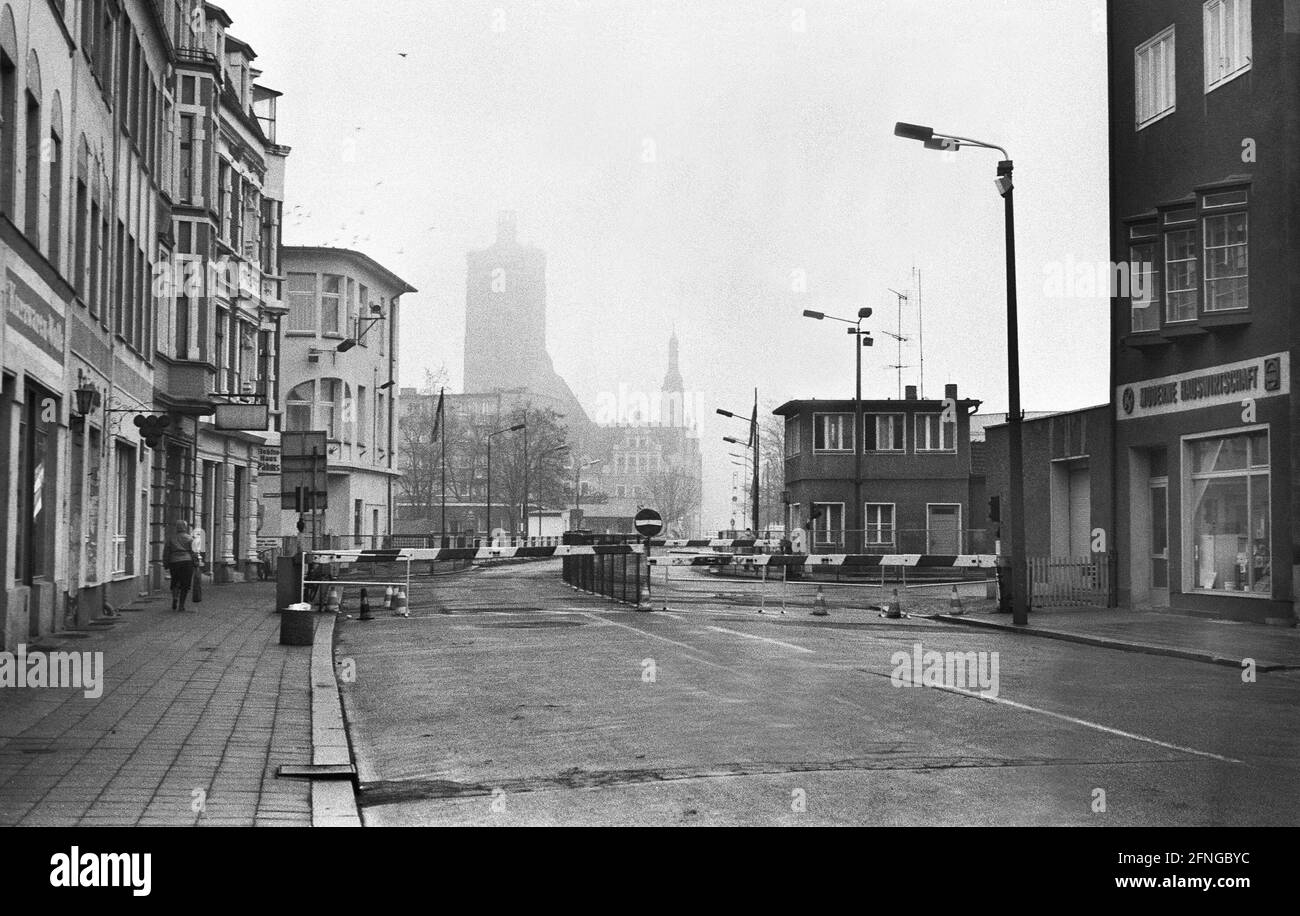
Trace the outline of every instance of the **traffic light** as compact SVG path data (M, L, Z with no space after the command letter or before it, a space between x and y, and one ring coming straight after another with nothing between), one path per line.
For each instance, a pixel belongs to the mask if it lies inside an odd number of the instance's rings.
M990 521L996 522L1000 522L1000 496L990 496L988 502L988 517Z
M133 420L135 426L139 429L145 445L152 449L159 449L165 432L170 425L170 418L167 414L155 415L137 414Z

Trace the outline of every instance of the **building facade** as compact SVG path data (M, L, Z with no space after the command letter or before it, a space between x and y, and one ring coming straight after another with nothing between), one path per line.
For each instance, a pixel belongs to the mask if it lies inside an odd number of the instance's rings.
M282 255L287 294L279 372L284 393L280 429L289 432L324 430L327 443L327 504L317 533L350 540L354 544L375 544L394 531L393 507L400 496L398 482L401 472L397 423L400 413L397 379L402 295L416 291L411 285L363 253L337 248L284 246ZM280 494L286 485L280 474L263 474L260 499L265 507L261 538L276 538L297 534L298 511L281 508Z
M1114 424L1109 404L1085 409L1026 417L1022 425L1024 518L1027 556L1086 559L1097 553L1108 553L1114 548L1111 542L1113 494L1112 439ZM1009 428L1004 422L986 428L985 459L987 496L998 496L1001 525L990 522L1001 542L1003 555L1010 553L1012 545L1009 510L1010 481L1008 472Z
M1115 488L1115 539L1120 555L1120 603L1256 621L1294 623L1300 558L1300 444L1292 370L1300 331L1300 117L1300 3L1160 0L1141 4L1110 2L1109 33L1112 260L1128 267L1127 286L1116 291L1111 326Z
M786 531L809 530L812 550L838 552L952 554L987 552L983 506L972 506L970 418L981 402L958 397L957 386L949 384L942 399L919 399L914 386L907 386L904 399L863 400L863 431L856 431L854 400L793 400L782 405L773 412L785 418L785 479L787 510ZM862 490L865 530L859 533L853 529L855 435L862 435Z
M171 127L176 157L175 184L168 241L172 247L167 306L159 311L154 401L174 420L154 457L151 517L156 587L162 580L161 546L173 521L184 517L206 533L205 569L218 582L243 580L258 561L257 540L265 526L259 479L260 458L271 427L271 410L281 394L276 374L280 318L284 313L280 256L285 164L289 149L276 143L276 92L256 84L255 51L230 33L231 19L218 6L196 3L174 21L175 57ZM234 403L257 409L238 415L224 408Z

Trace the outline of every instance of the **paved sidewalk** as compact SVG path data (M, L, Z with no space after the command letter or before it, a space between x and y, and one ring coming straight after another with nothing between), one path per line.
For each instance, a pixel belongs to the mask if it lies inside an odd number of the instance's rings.
M278 765L312 763L311 647L279 646L279 616L273 613L274 582L206 586L204 601L181 614L171 611L169 595L146 599L124 610L115 622L97 622L84 629L41 638L38 649L103 653L103 695L93 700L77 689L0 688L0 825L114 825L311 826L310 782L275 776Z
M1240 668L1244 658L1254 659L1258 671L1300 669L1300 629L1214 619L1164 612L1092 607L1039 609L1030 613L1028 627L1016 627L1011 622L1010 615L983 610L961 616L937 615L936 619L962 624L995 628L1034 636L1052 638L1122 650L1184 658Z

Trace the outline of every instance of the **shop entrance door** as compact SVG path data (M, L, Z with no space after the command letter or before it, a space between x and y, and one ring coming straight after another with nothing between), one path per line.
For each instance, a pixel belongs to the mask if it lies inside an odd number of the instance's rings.
M1164 477L1150 479L1150 535L1151 552L1149 560L1150 564L1150 604L1159 607L1168 607L1169 601L1168 502L1168 479Z

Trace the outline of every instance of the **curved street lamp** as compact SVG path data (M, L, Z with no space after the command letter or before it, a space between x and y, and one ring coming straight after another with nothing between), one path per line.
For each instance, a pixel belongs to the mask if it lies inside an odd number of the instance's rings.
M487 434L487 443L486 468L487 473L486 490L486 525L489 544L493 538L492 527L491 476L491 459L492 439L496 436L515 431L526 430L526 425L522 423Z
M965 146L997 150L1003 156L997 167L995 186L1004 201L1008 356L1009 507L1011 534L1011 581L1013 624L1028 625L1026 550L1024 527L1022 416L1020 402L1017 301L1015 259L1013 188L1013 163L1003 146L955 135L938 133L931 127L897 121L894 132L896 136L922 142L926 148L953 151Z

